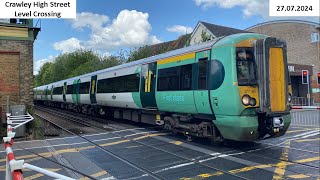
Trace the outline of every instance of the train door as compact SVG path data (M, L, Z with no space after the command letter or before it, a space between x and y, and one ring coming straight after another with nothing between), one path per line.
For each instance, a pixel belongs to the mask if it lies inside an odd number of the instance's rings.
M80 89L80 85L81 81L79 78L78 80L74 80L73 86L73 90L72 99L75 104L79 104L80 102L80 93L79 95Z
M63 101L66 102L66 94L67 86L67 82L64 82L63 91Z
M156 76L156 72L157 66L156 61L152 63L142 65L141 78L140 94L141 102L143 108L157 108L155 97Z
M45 91L45 100L48 100L48 86L46 86Z
M93 76L91 78L90 95L90 98L91 104L95 104L97 103L96 98L96 87L97 79L97 75Z
M53 100L52 94L53 92L53 85L51 85L50 98L50 100Z
M209 71L209 65L211 57L210 56L210 50L205 50L207 51L197 52L196 55L196 59L195 72L194 70L195 76L194 75L195 81L196 82L194 86L197 86L195 87L194 96L195 102L198 113L203 114L212 114L212 111L210 106L209 93Z

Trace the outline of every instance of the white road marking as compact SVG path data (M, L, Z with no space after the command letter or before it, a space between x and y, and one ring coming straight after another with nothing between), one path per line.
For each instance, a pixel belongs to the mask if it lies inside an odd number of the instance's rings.
M318 135L319 133L320 135L320 132L318 132L316 133L311 134L301 137L302 138L306 138Z

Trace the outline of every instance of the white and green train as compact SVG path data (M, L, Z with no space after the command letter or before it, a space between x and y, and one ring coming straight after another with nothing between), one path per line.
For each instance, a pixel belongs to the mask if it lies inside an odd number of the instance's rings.
M112 117L116 119L125 119L144 123L164 125L166 129L180 131L191 136L206 137L214 139L227 139L239 141L253 141L268 137L275 137L283 135L290 125L291 91L288 74L286 52L286 44L281 40L263 35L251 33L243 33L224 37L205 43L187 47L147 58L68 79L34 88L34 102L76 111L83 113Z

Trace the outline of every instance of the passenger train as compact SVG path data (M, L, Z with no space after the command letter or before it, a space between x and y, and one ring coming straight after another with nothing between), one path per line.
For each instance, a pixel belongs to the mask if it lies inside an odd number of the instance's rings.
M182 132L188 136L205 137L214 140L224 139L247 142L256 140L284 135L291 122L290 112L291 106L291 92L287 66L286 45L284 41L264 35L252 33L242 33L219 38L208 42L187 47L128 63L34 88L34 103L57 107L83 113L129 120L137 122L162 125L167 129Z

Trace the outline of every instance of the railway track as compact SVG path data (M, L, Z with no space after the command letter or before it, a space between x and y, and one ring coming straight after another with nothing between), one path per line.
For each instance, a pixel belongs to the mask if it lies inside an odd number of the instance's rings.
M182 156L176 153L169 152L151 145L142 142L136 141L124 136L119 136L124 139L133 142L140 145L160 151L164 153L169 154L178 158L180 158L180 161L189 161L185 163L192 164L197 164L204 167L211 169L218 172L222 172L231 176L236 177L239 179L249 179L247 178L236 175L234 175L226 171L205 164ZM167 179L165 178L160 176L145 167L142 167L135 163L123 158L115 153L102 147L98 144L91 141L81 136L80 137L93 144L98 148L118 159L123 162L131 166L144 173L141 177L145 176L149 176L154 178L157 179ZM38 114L35 114L39 117L43 119L68 132L71 134L79 136L79 134L74 133L58 124L51 121L50 121L48 117L45 117ZM88 127L88 124L93 125L89 123L83 123L83 119L74 117L74 119L72 121L77 123L87 125ZM52 114L57 115L60 117L64 117L61 113L55 113L51 111ZM108 133L110 133L118 136L120 135L112 131ZM72 119L70 116L66 118L68 120ZM43 108L40 110L44 110ZM119 130L121 129L116 129Z
M204 163L203 159L197 160L190 158L184 156L164 149L138 141L135 141L129 137L122 136L115 132L111 132L114 130L120 130L124 128L118 128L122 126L114 127L108 126L109 133L113 134L123 139L133 142L138 145L146 148L150 148L168 155L170 155L180 159L181 162L185 162L182 164L198 165L218 172L222 172L231 176L242 179L248 179L245 177L239 176L232 174L228 173L228 172L218 168L216 168L205 163ZM283 148L283 146L278 146L273 144L261 143L255 143L255 145L259 144L258 148L257 146L246 148L241 148L239 153L239 149L230 149L229 151L225 151L224 154L233 154L237 155L244 154L250 154L250 156L262 159L275 160L279 160L290 163L294 163L294 162L284 159L271 157L264 154L257 153L257 151L265 149ZM97 126L98 129L105 130L106 127L102 124L98 125L92 122L88 123L88 117L82 117L70 114L70 112L66 112L67 114L61 111L58 112L52 109L42 108L41 110L51 113L62 118L67 115L66 119L73 119L72 121L88 126ZM163 177L152 176L154 172L147 169L142 168L143 172L144 172L144 176L151 176L151 177L163 179ZM295 163L306 168L318 169L320 167L313 166L308 164L300 163ZM288 147L292 150L306 152L306 151L302 149L292 148ZM90 120L100 121L100 118L93 118ZM129 161L128 163L135 166L135 163ZM307 152L312 153L319 155L319 152ZM300 172L291 171L295 173L299 173ZM102 150L106 148L100 147ZM122 161L126 161L125 159L121 159ZM94 144L98 147L100 145ZM140 169L142 167L136 166ZM116 152L114 155L117 156ZM219 156L217 154L217 159ZM64 129L63 127L60 128ZM87 119L87 121L84 120ZM121 156L118 157L121 158ZM115 152L110 152L113 153Z

